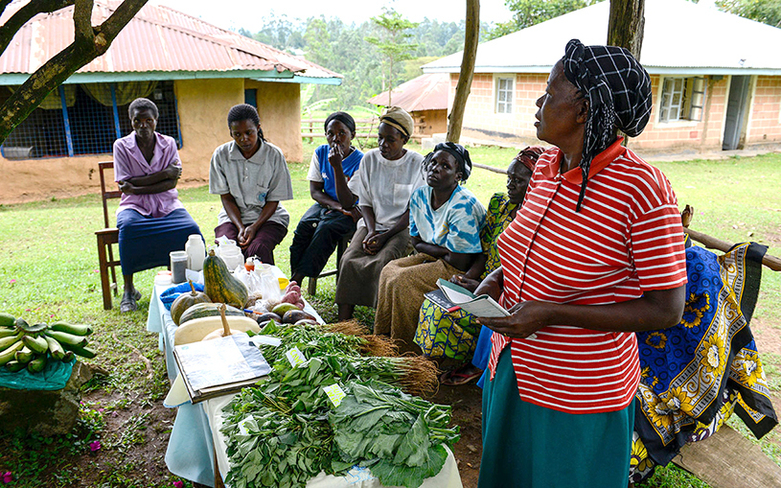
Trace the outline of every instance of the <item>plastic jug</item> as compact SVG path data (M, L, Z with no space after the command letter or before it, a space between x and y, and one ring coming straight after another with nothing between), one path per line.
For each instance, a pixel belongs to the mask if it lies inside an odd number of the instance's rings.
M198 234L193 234L188 237L188 240L185 246L185 250L187 253L187 268L194 271L199 271L203 269L203 264L205 257L205 246L202 237Z
M219 247L219 256L226 264L229 270L232 272L244 263L244 258L240 248L233 240L228 240L221 243Z

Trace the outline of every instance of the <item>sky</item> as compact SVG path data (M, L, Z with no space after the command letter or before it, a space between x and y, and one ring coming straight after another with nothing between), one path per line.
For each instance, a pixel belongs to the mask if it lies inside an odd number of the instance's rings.
M223 28L236 30L243 28L252 32L257 32L262 24L262 18L271 15L286 15L291 21L297 18L302 20L322 15L327 18L336 17L347 23L360 23L382 13L383 6L392 7L410 21L421 22L425 17L442 22L457 22L465 18L466 2L461 0L350 0L339 2L316 0L285 0L272 2L252 0L157 0L157 2L196 17ZM504 22L510 19L511 14L504 4L504 0L480 0L481 22Z

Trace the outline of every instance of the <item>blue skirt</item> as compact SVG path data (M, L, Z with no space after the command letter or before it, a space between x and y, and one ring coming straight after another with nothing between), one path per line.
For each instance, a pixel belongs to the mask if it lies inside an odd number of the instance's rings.
M197 224L185 209L181 208L175 210L163 217L155 218L144 216L135 210L129 209L121 211L117 217L117 226L119 230L119 249L122 271L123 275L130 275L137 272L160 266L169 266L169 252L183 250L190 234L202 235Z

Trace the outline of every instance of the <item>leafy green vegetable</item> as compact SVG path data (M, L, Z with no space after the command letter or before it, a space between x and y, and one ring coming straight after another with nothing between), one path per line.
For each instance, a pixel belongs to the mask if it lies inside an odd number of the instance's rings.
M410 396L395 388L377 381L363 382L353 381L346 385L350 393L330 415L329 420L334 432L334 447L342 462L371 465L372 473L378 477L383 485L416 488L421 485L424 479L438 473L444 464L447 454L441 444L446 443L451 445L459 439L458 428L446 429L450 419L450 407L432 404L422 399Z
M358 343L337 333L325 334L309 327L295 328L269 324L261 333L272 333L282 338L283 344L275 353L277 359L267 381L255 387L245 388L223 410L226 415L221 431L226 435L230 468L226 481L236 488L275 487L304 487L307 481L321 472L343 475L354 465L369 467L384 484L417 488L424 479L440 472L447 454L440 444L457 442L459 429L446 429L450 419L450 407L435 405L420 398L411 396L389 384L416 383L415 375L421 371L419 358L360 357ZM347 395L334 411L323 388L336 383L343 385ZM294 346L299 347L311 359L293 368L283 357L283 352Z

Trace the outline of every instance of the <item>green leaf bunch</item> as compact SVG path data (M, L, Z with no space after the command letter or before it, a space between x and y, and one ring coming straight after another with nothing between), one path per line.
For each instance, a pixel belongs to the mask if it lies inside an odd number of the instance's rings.
M400 390L382 382L372 381L364 382L352 381L346 386L350 393L330 415L329 420L334 432L334 448L342 463L349 465L357 464L371 468L372 473L378 477L383 485L416 488L427 478L436 475L441 469L447 457L443 444L453 445L459 438L458 427L447 429L451 416L451 407L433 404L423 399L405 394Z

